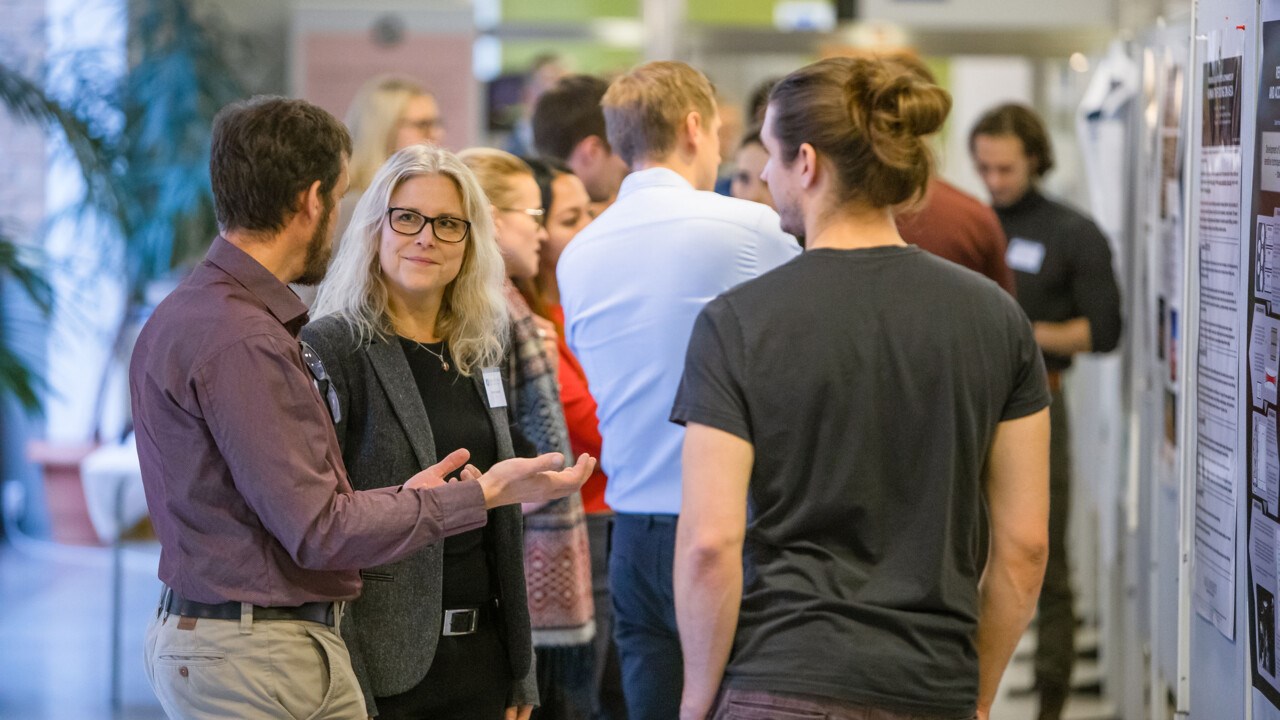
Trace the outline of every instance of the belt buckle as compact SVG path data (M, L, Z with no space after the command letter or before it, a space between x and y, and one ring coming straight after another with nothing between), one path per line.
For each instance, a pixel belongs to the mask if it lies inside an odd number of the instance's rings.
M442 636L457 636L473 634L477 631L479 609L463 609L445 610Z

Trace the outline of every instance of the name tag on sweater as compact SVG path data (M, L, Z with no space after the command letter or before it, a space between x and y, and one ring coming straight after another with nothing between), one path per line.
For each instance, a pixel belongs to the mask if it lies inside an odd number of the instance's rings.
M493 367L483 369L482 374L483 382L486 392L488 401L490 408L500 408L508 406L502 382L501 374L498 368Z
M1016 237L1011 239L1006 252L1006 261L1009 267L1013 270L1031 274L1039 274L1045 257L1046 250L1044 244L1023 238Z

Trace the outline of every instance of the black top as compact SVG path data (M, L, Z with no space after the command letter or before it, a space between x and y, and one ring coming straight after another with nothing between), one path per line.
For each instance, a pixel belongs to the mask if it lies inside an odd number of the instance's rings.
M400 341L426 410L435 444L436 457L440 459L462 447L471 452L469 463L485 473L497 460L498 452L489 413L473 381L460 375L448 352L447 342L421 343L401 337ZM444 544L442 602L446 609L483 605L496 595L496 585L493 581L486 526L445 538ZM438 355L442 355L451 366L446 372ZM456 471L449 480L458 479Z
M744 594L726 679L738 688L813 695L919 714L969 718L976 710L978 664L975 644L981 476L997 423L1038 412L1050 403L1043 363L1030 326L1017 303L991 280L914 247L895 246L856 250L814 250L711 301L696 320L671 420L712 426L748 440L754 446L744 558Z
M1109 352L1117 346L1121 332L1120 296L1112 264L1110 247L1104 235L1089 218L1072 208L1049 199L1032 189L1022 199L1007 208L995 208L1009 242L1006 259L1015 276L1018 300L1031 321L1059 322L1086 316L1090 323L1093 352ZM1046 355L1046 364L1050 370L1064 370L1071 365L1071 358Z

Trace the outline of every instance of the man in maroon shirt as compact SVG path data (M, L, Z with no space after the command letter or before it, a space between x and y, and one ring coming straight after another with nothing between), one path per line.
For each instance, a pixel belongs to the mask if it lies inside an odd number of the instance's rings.
M343 604L361 591L359 568L390 563L442 538L484 525L488 508L512 503L550 500L576 491L595 466L586 454L565 471L560 454L502 462L483 475L469 468L464 480L446 484L443 478L466 462L469 453L462 449L396 487L354 493L348 480L330 418L341 413L322 365L297 342L307 309L286 283L315 283L322 277L330 254L337 201L346 190L350 138L341 124L324 110L300 100L260 98L226 107L214 121L210 169L220 235L202 264L157 308L140 335L130 368L130 388L144 485L152 519L162 546L159 575L167 587L146 641L147 676L168 715L175 718L275 717L364 718L366 709L339 631Z

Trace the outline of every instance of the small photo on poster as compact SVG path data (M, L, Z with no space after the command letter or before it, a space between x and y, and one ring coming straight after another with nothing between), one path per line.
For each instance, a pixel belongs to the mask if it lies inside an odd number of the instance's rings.
M1271 592L1261 586L1255 586L1257 615L1256 632L1257 636L1255 645L1257 653L1258 667L1268 675L1275 676L1275 604L1274 597Z

